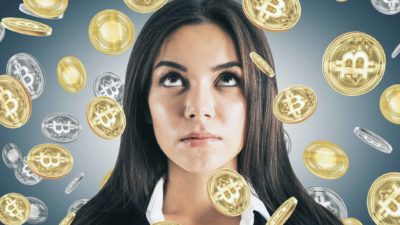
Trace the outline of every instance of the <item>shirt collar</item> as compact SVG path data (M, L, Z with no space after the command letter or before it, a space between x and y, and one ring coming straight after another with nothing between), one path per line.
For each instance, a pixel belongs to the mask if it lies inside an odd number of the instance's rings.
M164 188L165 174L158 181L153 191L149 204L147 208L146 215L148 222L151 224L166 220L162 212L163 203L164 195ZM249 207L241 214L241 218L240 225L253 225L254 221L254 216L253 212L254 210L260 213L266 220L270 220L270 216L263 202L259 199L252 186L250 185L250 200Z

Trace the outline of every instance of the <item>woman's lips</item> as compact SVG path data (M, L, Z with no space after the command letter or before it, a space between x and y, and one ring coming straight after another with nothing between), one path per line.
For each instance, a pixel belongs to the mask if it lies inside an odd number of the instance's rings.
M216 138L188 138L181 141L183 142L191 147L199 147L208 146L214 144L222 139Z

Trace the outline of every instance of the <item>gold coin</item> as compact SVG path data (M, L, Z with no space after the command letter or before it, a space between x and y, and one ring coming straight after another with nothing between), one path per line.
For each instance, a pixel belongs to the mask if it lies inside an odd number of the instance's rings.
M10 225L19 225L24 223L28 220L30 213L30 204L27 198L20 194L16 193L10 193L6 194L0 198L0 221L5 224Z
M0 124L8 128L18 128L24 125L29 119L31 115L32 111L32 106L31 97L28 91L24 86L21 81L12 76L6 75L0 75Z
M305 165L310 172L319 177L326 179L336 179L342 177L347 171L349 167L349 159L345 152L336 144L329 141L315 141L306 146L303 156L303 160Z
M109 9L111 10L104 10L96 14L92 19L89 26L89 37L92 44L97 50L101 52L106 54L113 55L119 54L123 52L129 48L132 44L134 39L135 33L135 29L133 23L128 16L119 11Z
M58 224L61 225L71 225L75 218L75 215L77 215L73 212L69 212L65 218Z
M160 221L162 222L157 222L151 225L179 225L181 224L171 221Z
M389 121L395 124L396 124L400 125L400 84L395 84L385 89L380 98L380 110L383 116Z
M249 20L251 22L257 27L266 31L283 31L287 30L291 28L299 21L301 14L301 6L299 0L243 0L242 6L244 13Z
M50 36L52 32L52 28L49 26L45 24L35 21L27 19L10 17L6 17L8 18L3 18L2 21L3 26L9 30L19 33L27 35L38 36Z
M291 197L283 203L273 214L269 220L268 220L266 225L283 225L289 218L291 216L297 205L298 201L295 197Z
M315 93L311 88L301 85L292 85L282 91L274 98L273 105L273 112L277 119L283 122L288 123L298 123L305 120L312 115L316 108L317 104L317 97Z
M57 78L59 83L64 90L71 93L76 93L80 91L85 87L86 83L86 71L83 65L80 61L80 60L75 57L71 56L67 56L67 57L62 58L59 62L57 66Z
M100 189L106 184L111 175L113 171L114 170L111 170L107 172L102 181L100 187Z
M148 13L153 12L159 9L167 3L167 0L124 0L125 4L131 9L137 12L142 13Z
M250 200L250 190L246 181L240 174L235 171L231 169L226 168L222 168L214 172L214 173L208 180L208 194L212 202L215 209L224 215L233 217L240 215L248 208Z
M347 218L342 220L344 225L362 225L362 223L358 220L355 218Z
M67 8L68 4L68 0L23 0L25 7L31 11L35 14L43 18L52 19L57 17L63 14Z
M273 70L269 64L258 54L255 52L251 52L250 55L250 57L253 63L265 74L270 77L274 77L275 75L274 71Z
M41 144L37 145L30 150L27 157L27 163L29 167L34 173L43 178L48 179L57 179L62 177L68 174L72 170L73 164L73 157L71 153L67 149L60 145L47 143L48 144Z
M386 63L385 53L379 42L374 38L366 33L358 32L348 32L337 37L327 48L324 54L322 63L324 76L330 86L336 91L341 94L349 96L358 96L369 92L380 82L384 74Z
M376 179L371 186L368 192L367 200L367 204L368 212L370 216L376 224L385 225L396 225L400 224L400 172L392 172L384 174Z
M87 108L86 115L87 120L92 130L98 135L103 138L108 139L112 139L117 137L121 135L124 131L126 125L126 121L125 114L121 106L113 99L109 97L104 96L100 96L92 99Z

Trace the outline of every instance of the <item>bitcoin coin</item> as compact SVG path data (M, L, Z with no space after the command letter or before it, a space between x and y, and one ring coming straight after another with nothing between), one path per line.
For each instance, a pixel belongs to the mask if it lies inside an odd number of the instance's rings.
M383 14L389 15L393 15L399 13L400 11L400 0L371 0L371 2L374 8L379 12Z
M80 199L75 201L69 206L68 211L68 213L77 213L81 207L82 207L90 200L88 199Z
M315 141L306 146L303 156L303 160L305 165L310 172L319 177L326 179L337 179L343 176L347 171L349 167L349 159L345 152L336 144L329 141L324 141Z
M295 197L291 197L283 203L273 214L269 220L268 220L266 225L283 225L289 218L291 216L297 205L298 201Z
M80 61L79 59L73 56L66 56L60 60L57 66L57 78L59 83L64 90L71 93L75 93L79 92L85 87L86 83L86 71L84 66Z
M379 42L374 38L366 33L358 32L348 32L337 37L327 48L324 54L322 63L324 76L330 86L336 91L341 94L349 96L357 96L367 93L377 86L384 74L386 63L385 53Z
M15 169L23 166L23 157L21 151L19 147L13 143L9 143L4 146L2 150L2 157L4 162L7 167L11 169Z
M370 216L376 224L387 225L395 225L400 224L400 172L391 172L382 175L375 180L371 186L368 192L367 201L367 205L368 211Z
M27 156L23 157L23 162L22 166L15 169L14 172L16 179L21 183L25 185L35 185L39 183L42 179L41 177L36 175L30 168L27 163Z
M291 28L299 21L301 14L301 6L299 0L242 0L242 6L244 13L251 23L252 23L257 27L266 31L283 31L287 30Z
M5 28L12 31L23 34L27 35L36 36L50 36L52 32L52 28L49 26L45 24L35 21L22 18L8 17L2 19L2 23Z
M48 207L40 200L34 197L26 197L28 200L30 204L30 213L27 223L34 224L40 224L44 222L48 217Z
M353 131L355 135L359 138L364 142L374 148L384 153L390 154L392 151L392 146L384 139L378 135L367 129L358 127L355 127Z
M335 0L338 2L347 2L349 0Z
M347 209L345 204L343 200L337 193L330 189L321 187L311 187L306 189L308 193L317 203L321 205L340 218L347 218Z
M10 193L6 194L0 198L0 221L5 224L10 225L19 225L24 223L28 220L30 212L30 204L27 198L22 195L18 193Z
M77 118L73 115L68 113L54 113L45 117L42 122L41 126L44 136L54 141L59 142L65 143L67 142L71 142L77 139L82 131L82 127L80 123Z
M43 178L48 179L57 179L62 177L66 175L71 171L73 164L73 157L71 153L65 148L57 144L51 144L41 144L37 145L30 150L27 157L27 161L28 165L34 173Z
M0 23L0 41L1 43L4 38L5 34L5 29L1 22Z
M292 152L291 151L291 140L289 135L286 130L284 130L284 133L285 145L288 153Z
M283 122L288 123L298 123L305 120L312 115L316 108L317 104L317 97L315 93L311 88L301 85L292 85L282 91L274 98L273 105L273 112L276 118Z
M212 202L215 209L224 215L233 217L241 215L244 211L248 208L250 200L250 190L248 185L244 178L240 174L235 171L231 169L225 168L221 168L223 169L216 170L213 174L208 180L208 195Z
M31 115L32 111L32 104L30 96L28 92L22 83L12 76L6 75L0 75L0 124L8 128L18 128L24 125L29 119Z
M50 19L63 15L68 6L68 0L45 1L40 0L23 0L25 7L35 14L43 18L48 18Z
M392 53L391 56L391 58L395 58L399 55L400 51L400 42L395 48ZM0 40L1 42L1 37Z
M123 99L124 89L124 85L119 76L111 72L102 72L102 73L98 75L95 81L94 86L94 92L95 96L107 96L112 98L116 101L122 105Z
M100 189L104 186L110 177L113 171L111 169L110 172L109 170L103 178L100 186Z
M70 193L75 190L82 180L84 176L84 173L82 172L80 172L67 186L65 190L66 195L67 194L71 194Z
M105 139L112 139L117 137L121 135L125 130L126 122L125 114L121 106L114 99L104 96L100 96L92 99L87 108L86 113L86 117L89 124L94 133L101 137Z
M68 213L66 217L58 224L60 225L71 225L75 218L75 213L71 212L72 213Z
M342 220L344 225L362 225L362 223L358 220L355 218L347 218Z
M389 122L400 125L400 84L395 84L385 89L380 98L380 110L382 114Z
M124 0L125 4L131 9L134 11L141 13L148 13L156 11L166 4L167 2L167 0Z
M44 18L40 16L31 11L27 8L27 6L26 8L24 3L21 3L19 6L19 8L20 12L21 12L28 15L39 18ZM46 18L47 19L62 19L64 14L62 14L56 17Z
M135 33L135 29L133 23L128 16L119 11L109 9L111 10L104 10L96 14L92 19L89 26L89 37L92 44L97 50L103 53L111 55L116 55L121 53L128 49L132 44L134 39Z
M162 221L154 223L151 225L179 225L181 224L171 221Z
M12 56L9 60L6 67L6 74L11 75L21 80L25 87L28 91L30 95L32 100L37 98L43 93L45 85L45 80L44 71L42 67L36 58L29 54L25 53L19 53Z
M253 63L265 74L270 77L274 77L275 75L275 73L269 64L259 55L255 52L251 52L250 55L250 57Z

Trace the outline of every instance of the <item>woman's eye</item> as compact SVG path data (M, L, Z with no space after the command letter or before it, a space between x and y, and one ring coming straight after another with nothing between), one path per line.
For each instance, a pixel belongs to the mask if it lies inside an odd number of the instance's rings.
M168 73L168 74L164 76L160 82L162 85L167 87L176 86L176 84L173 84L178 80L180 80L180 75L174 72L170 73ZM182 84L182 81L181 82Z
M162 86L169 87L177 86L181 85L185 83L181 78L181 77L178 73L174 72L170 72L161 79L160 83ZM239 81L240 81L239 76L235 74L230 72L224 72L222 76L220 76L219 81L226 84L221 85L224 86L237 86Z

